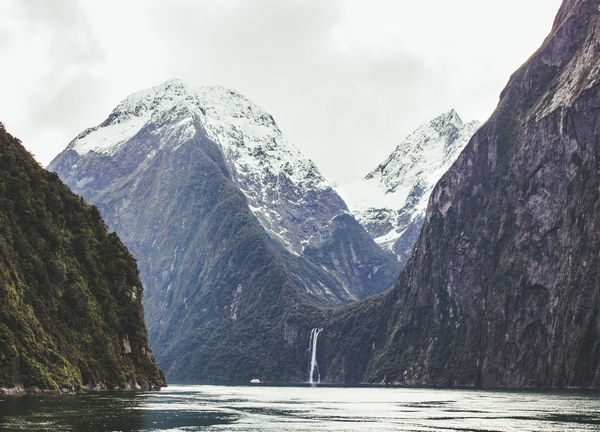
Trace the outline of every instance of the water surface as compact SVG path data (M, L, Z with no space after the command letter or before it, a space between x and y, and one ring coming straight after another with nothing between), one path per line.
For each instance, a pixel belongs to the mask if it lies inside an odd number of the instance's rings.
M295 386L259 385L171 385L157 393L115 393L105 392L73 395L15 396L0 396L0 430L13 431L326 431L579 431L600 431L600 393L581 391L516 391L415 389L372 387Z

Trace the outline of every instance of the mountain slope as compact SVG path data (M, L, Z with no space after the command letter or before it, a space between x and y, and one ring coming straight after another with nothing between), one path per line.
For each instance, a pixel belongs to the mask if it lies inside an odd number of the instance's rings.
M97 208L86 204L63 184L55 174L44 171L18 141L8 134L0 122L0 297L0 388L80 389L84 387L133 388L139 385L147 389L164 386L164 375L159 371L149 348L142 304L143 291L135 260L114 233L109 234Z
M252 214L241 191L233 184L219 148L208 137L199 123L195 123L196 132L173 148L163 151L159 148L152 157L143 154L139 147L131 146L132 151L140 151L142 162L136 168L135 175L117 179L115 187L96 197L106 209L113 209L113 227L118 231L126 233L129 244L141 256L140 267L148 287L145 301L150 338L157 360L170 379L249 380L255 374L279 380L294 373L289 371L294 362L288 361L289 366L277 368L275 364L260 363L271 348L281 356L295 357L293 350L286 347L278 327L285 306L299 301L298 292L274 254L269 249L265 236ZM181 123L181 129L168 129L165 138L185 135L186 123ZM154 132L166 130L152 127L135 139L145 139ZM160 143L159 139L144 141L152 145Z
M256 375L273 380L302 380L304 347L290 342L290 333L285 331L284 318L289 309L302 303L335 305L363 298L391 287L397 275L397 262L380 249L347 211L346 206L310 162L285 141L271 117L236 93L219 87L191 89L177 79L125 98L102 125L83 132L49 166L79 193L99 207L108 222L137 257L146 292L144 301L150 342L158 362L171 379L249 380ZM292 339L299 341L303 333L297 331Z
M217 145L212 150L222 153L224 168L231 180L244 194L252 212L265 232L282 247L273 247L305 297L312 302L329 305L342 304L384 291L393 285L399 268L393 256L378 248L361 229L354 230L355 238L344 238L344 244L352 244L355 254L347 254L340 249L334 252L334 259L340 265L330 265L327 260L315 260L303 252L307 248L319 248L334 235L340 225L337 221L348 212L346 205L312 163L286 140L270 115L237 93L221 87L207 87L192 89L179 80L171 80L161 85L133 94L119 104L104 123L79 135L49 166L77 192L100 207L110 226L117 230L141 262L145 261L146 251L143 242L151 239L154 229L148 231L149 226L136 226L135 205L131 207L146 186L138 180L148 172L159 175L153 160L172 153L200 132ZM115 206L106 205L124 182L130 185L129 192L121 194L124 200ZM142 278L147 286L145 265L141 264ZM169 178L175 188L178 181L177 175ZM188 214L184 217L188 222L196 216ZM169 169L180 170L174 164ZM177 245L172 245L172 255ZM186 230L184 222L180 229Z
M376 335L357 325L346 329L345 337L356 341L352 351L335 336L344 322L334 317L330 322L328 365L340 365L358 350L370 353L362 358L352 379L413 385L463 385L493 387L600 387L600 329L599 264L600 237L597 225L600 215L599 137L597 132L600 119L600 25L598 3L594 1L564 0L550 34L540 49L511 77L492 116L475 134L454 164L433 189L423 229L414 250L394 289L381 297L379 308L368 302L353 305L354 312L345 314L345 322L360 314L378 314Z
M363 178L343 183L337 189L351 209L356 218L379 245L394 252L403 266L409 257L413 246L418 238L424 219L429 196L436 183L456 159L473 134L482 125L477 120L464 124L454 109L441 115L419 128L398 145L386 160Z

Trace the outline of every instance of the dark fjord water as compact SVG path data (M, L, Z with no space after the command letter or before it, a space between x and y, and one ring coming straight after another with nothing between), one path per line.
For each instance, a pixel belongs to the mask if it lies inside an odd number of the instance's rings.
M98 393L52 396L0 396L0 431L291 431L560 431L600 431L600 392L568 391L556 392L408 389L401 388L309 386L270 386L261 384L244 386L202 385L173 385L156 393Z

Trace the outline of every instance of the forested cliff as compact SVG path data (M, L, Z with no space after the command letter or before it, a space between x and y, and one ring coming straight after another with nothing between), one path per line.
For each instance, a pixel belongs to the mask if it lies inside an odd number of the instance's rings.
M12 391L26 391L51 390L160 388L165 382L148 345L142 302L143 291L135 260L115 233L109 233L96 207L88 205L59 180L58 176L43 169L22 146L19 140L11 136L0 122L0 387Z

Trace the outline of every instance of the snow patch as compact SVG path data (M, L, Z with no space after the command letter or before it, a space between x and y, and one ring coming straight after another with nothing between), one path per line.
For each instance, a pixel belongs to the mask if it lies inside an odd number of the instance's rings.
M101 154L112 154L128 141L136 135L149 119L150 115L139 117L134 117L126 121L118 122L102 127L98 127L80 139L75 141L72 149L82 156L92 151Z

